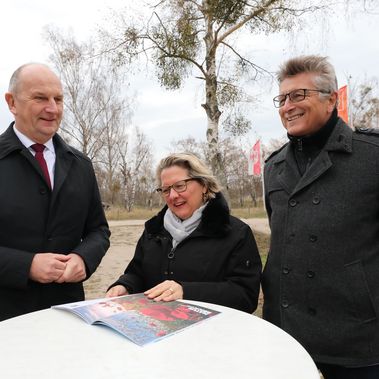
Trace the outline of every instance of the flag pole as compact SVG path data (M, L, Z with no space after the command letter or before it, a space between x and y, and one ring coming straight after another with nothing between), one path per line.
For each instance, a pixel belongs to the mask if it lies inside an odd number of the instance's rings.
M250 152L249 157L249 175L260 177L262 185L262 198L264 209L265 207L264 184L263 165L262 156L261 141L262 140L258 139L253 146Z
M262 197L264 210L266 211L265 191L264 178L264 166L262 154L262 148L260 148L260 160L261 170L260 168L261 173L262 191Z

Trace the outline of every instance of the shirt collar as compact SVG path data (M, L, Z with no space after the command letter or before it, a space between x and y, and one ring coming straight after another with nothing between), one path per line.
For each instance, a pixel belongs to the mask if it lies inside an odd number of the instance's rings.
M14 123L13 128L13 129L16 135L24 146L29 149L32 147L30 146L36 143L28 137L17 129ZM47 142L44 143L46 149L52 151L53 153L55 152L54 145L51 137Z

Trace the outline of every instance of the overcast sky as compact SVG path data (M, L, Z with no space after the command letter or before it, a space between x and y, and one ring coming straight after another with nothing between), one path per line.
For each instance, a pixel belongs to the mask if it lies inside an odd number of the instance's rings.
M42 36L43 27L48 24L55 25L64 31L71 29L79 41L87 39L103 21L110 8L118 9L130 0L92 0L88 3L75 0L66 0L60 3L44 0L13 0L1 3L0 10L1 59L0 64L0 132L4 130L12 120L12 116L6 106L3 95L6 92L10 76L17 67L26 62L37 61L48 63L49 50ZM362 80L366 77L379 76L379 46L377 39L379 32L379 14L368 14L356 12L346 21L346 14L334 15L328 25L315 16L311 23L315 26L291 38L280 35L253 37L247 43L254 53L254 62L270 71L276 71L279 64L291 56L301 54L320 54L329 56L331 61L335 65L340 86L347 84L347 77ZM167 152L166 148L173 139L184 138L191 135L197 138L205 138L206 121L204 112L200 105L202 101L201 87L192 78L181 91L167 92L152 80L152 74L147 81L143 77L131 78L130 93L136 93L137 106L132 122L140 127L149 136L155 147L155 154L159 157ZM253 105L251 115L253 130L246 139L252 142L259 137L265 142L284 135L277 112L272 105L272 97L277 94L276 84L272 86L264 85L261 81L248 91L257 95L259 102Z

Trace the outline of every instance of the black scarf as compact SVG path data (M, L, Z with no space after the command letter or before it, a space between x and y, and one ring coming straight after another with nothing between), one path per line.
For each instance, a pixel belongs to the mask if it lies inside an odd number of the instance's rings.
M329 119L325 125L314 134L300 137L294 136L287 134L292 146L299 171L302 176L314 160L318 155L324 146L332 132L338 120L338 116L337 109L334 109Z

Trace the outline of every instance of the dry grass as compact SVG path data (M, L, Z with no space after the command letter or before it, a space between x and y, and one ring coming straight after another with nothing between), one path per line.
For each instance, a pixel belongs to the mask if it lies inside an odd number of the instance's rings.
M112 206L107 210L105 211L107 219L110 220L146 220L152 217L158 213L160 209L158 208L154 208L150 209L141 207L135 207L132 212L129 212L124 208Z
M256 232L254 232L254 234L262 261L263 266L266 262L267 258L267 254L269 246L269 242L270 236L267 234ZM263 295L261 290L258 301L258 306L254 314L255 316L262 317Z
M254 234L257 244L259 252L260 253L263 265L266 263L268 250L269 248L270 236L267 234L256 232L254 232Z
M265 209L262 207L246 207L244 208L232 208L231 210L231 214L237 217L246 219L251 218L266 218L267 216Z

